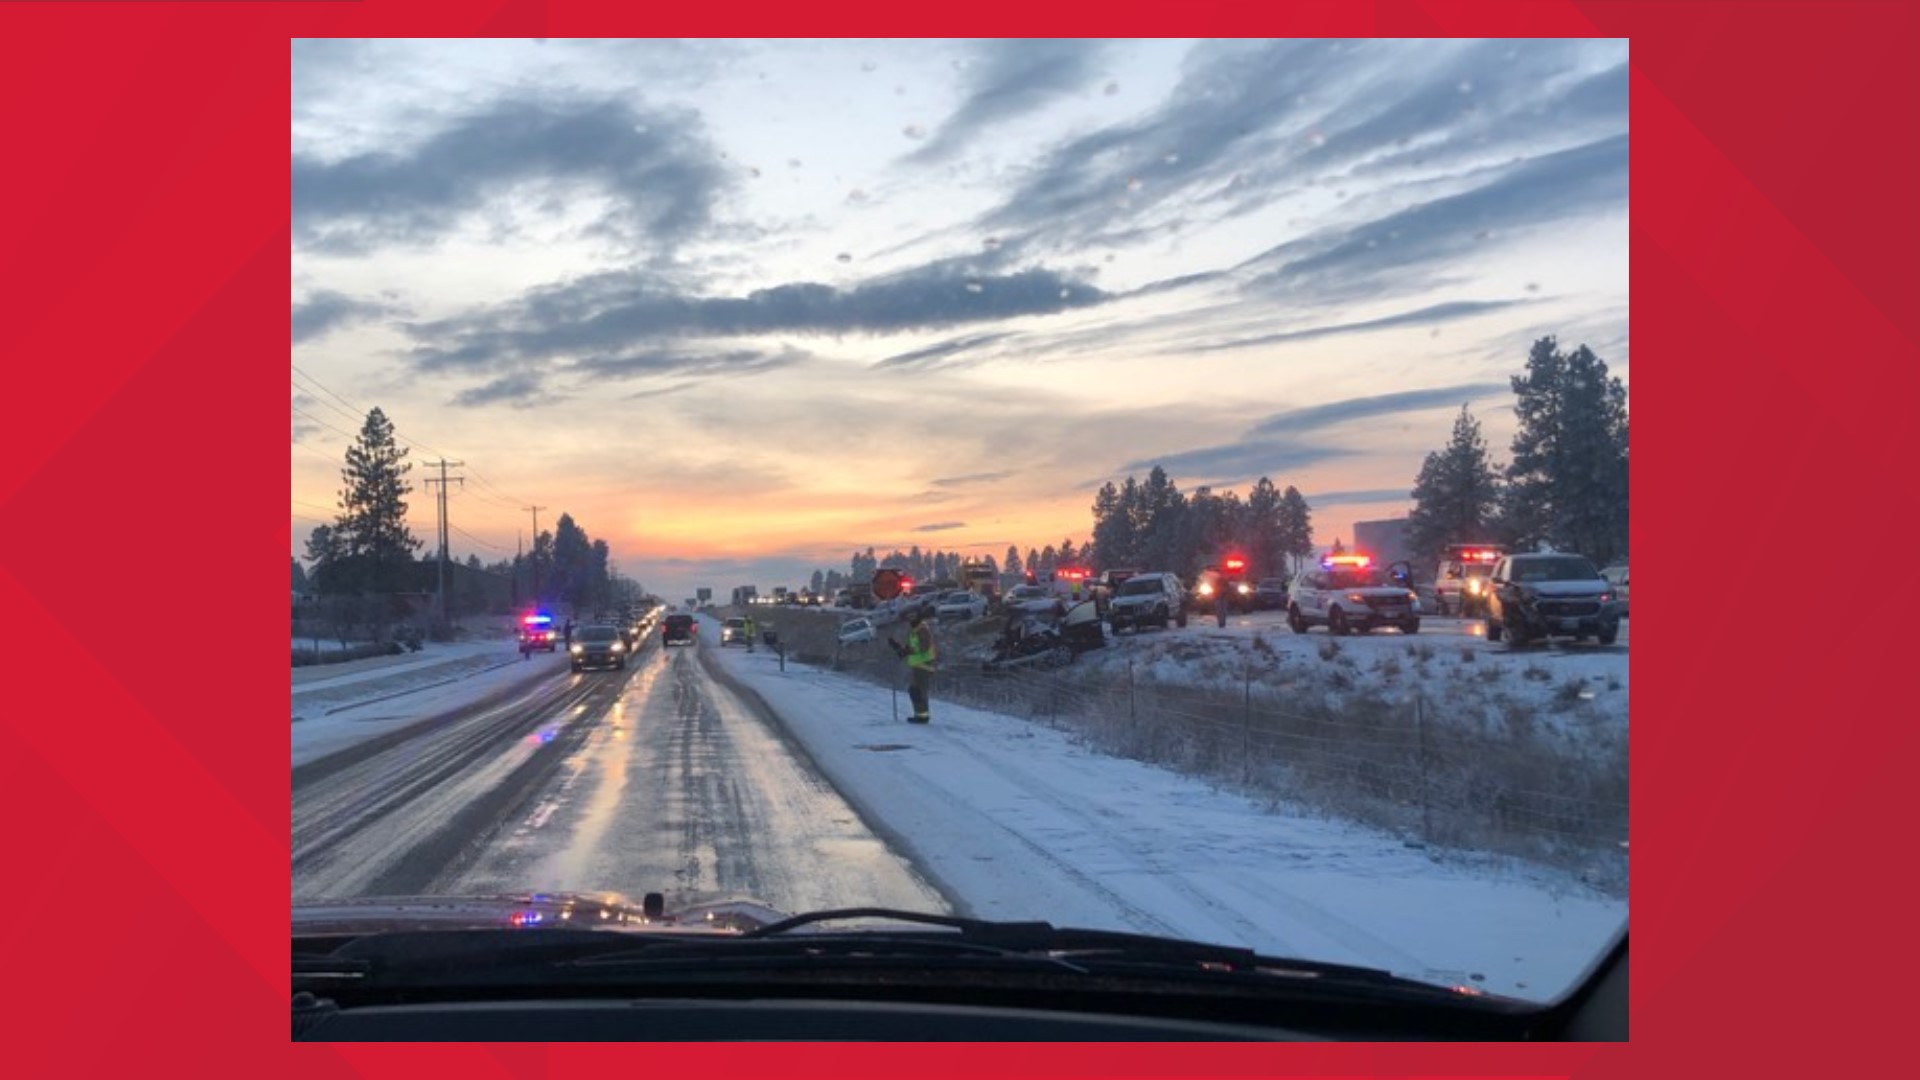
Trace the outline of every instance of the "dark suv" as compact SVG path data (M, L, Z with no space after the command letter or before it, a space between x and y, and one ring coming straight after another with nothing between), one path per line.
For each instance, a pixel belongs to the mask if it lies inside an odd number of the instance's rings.
M662 626L662 637L663 645L682 644L694 644L695 620L691 614L670 614L664 620Z
M1613 645L1619 629L1619 609L1610 583L1588 559L1575 553L1542 553L1511 554L1499 560L1489 580L1487 602L1487 639L1498 643L1505 636L1514 647L1523 647L1534 640L1552 637L1595 638L1601 645Z

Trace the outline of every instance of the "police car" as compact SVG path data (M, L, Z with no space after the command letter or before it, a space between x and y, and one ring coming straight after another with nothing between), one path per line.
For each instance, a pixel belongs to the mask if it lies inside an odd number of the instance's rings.
M1295 633L1305 633L1311 626L1324 625L1336 636L1390 626L1409 634L1418 632L1417 594L1403 585L1395 583L1365 555L1338 555L1325 557L1318 565L1304 568L1297 575L1288 593L1288 624Z
M551 616L543 613L524 616L519 634L519 647L523 655L538 650L549 652L556 652L558 647L557 633L553 627Z
M1495 565L1504 553L1499 545L1481 544L1451 545L1442 560L1435 586L1436 606L1440 615L1456 615L1470 618L1485 615L1487 599L1487 585Z

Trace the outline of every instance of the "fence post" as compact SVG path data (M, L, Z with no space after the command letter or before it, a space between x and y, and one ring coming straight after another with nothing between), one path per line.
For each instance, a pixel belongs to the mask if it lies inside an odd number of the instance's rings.
M1420 784L1420 797L1422 813L1422 839L1428 843L1433 843L1430 815L1429 765L1424 720L1424 694L1416 693L1414 697L1414 709L1419 752Z
M1243 720L1242 781L1243 785L1250 784L1251 778L1251 657L1245 659L1243 692L1244 710Z

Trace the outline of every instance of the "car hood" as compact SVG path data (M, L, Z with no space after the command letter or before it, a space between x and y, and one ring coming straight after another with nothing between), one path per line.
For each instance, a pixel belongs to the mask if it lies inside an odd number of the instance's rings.
M692 932L737 933L778 922L787 915L753 899L718 899L667 909L650 918L643 908L620 894L559 892L452 896L353 898L295 901L291 912L293 936L445 930L562 928L635 932Z
M1533 594L1546 597L1583 597L1596 596L1612 588L1604 581L1571 580L1573 581L1545 581L1519 584L1518 587Z

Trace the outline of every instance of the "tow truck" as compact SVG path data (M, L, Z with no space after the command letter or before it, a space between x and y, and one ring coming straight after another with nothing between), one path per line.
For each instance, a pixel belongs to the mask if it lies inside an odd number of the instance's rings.
M1498 544L1471 543L1450 545L1443 556L1435 586L1435 602L1439 614L1472 618L1485 615L1487 609L1488 583L1494 568L1506 551Z

